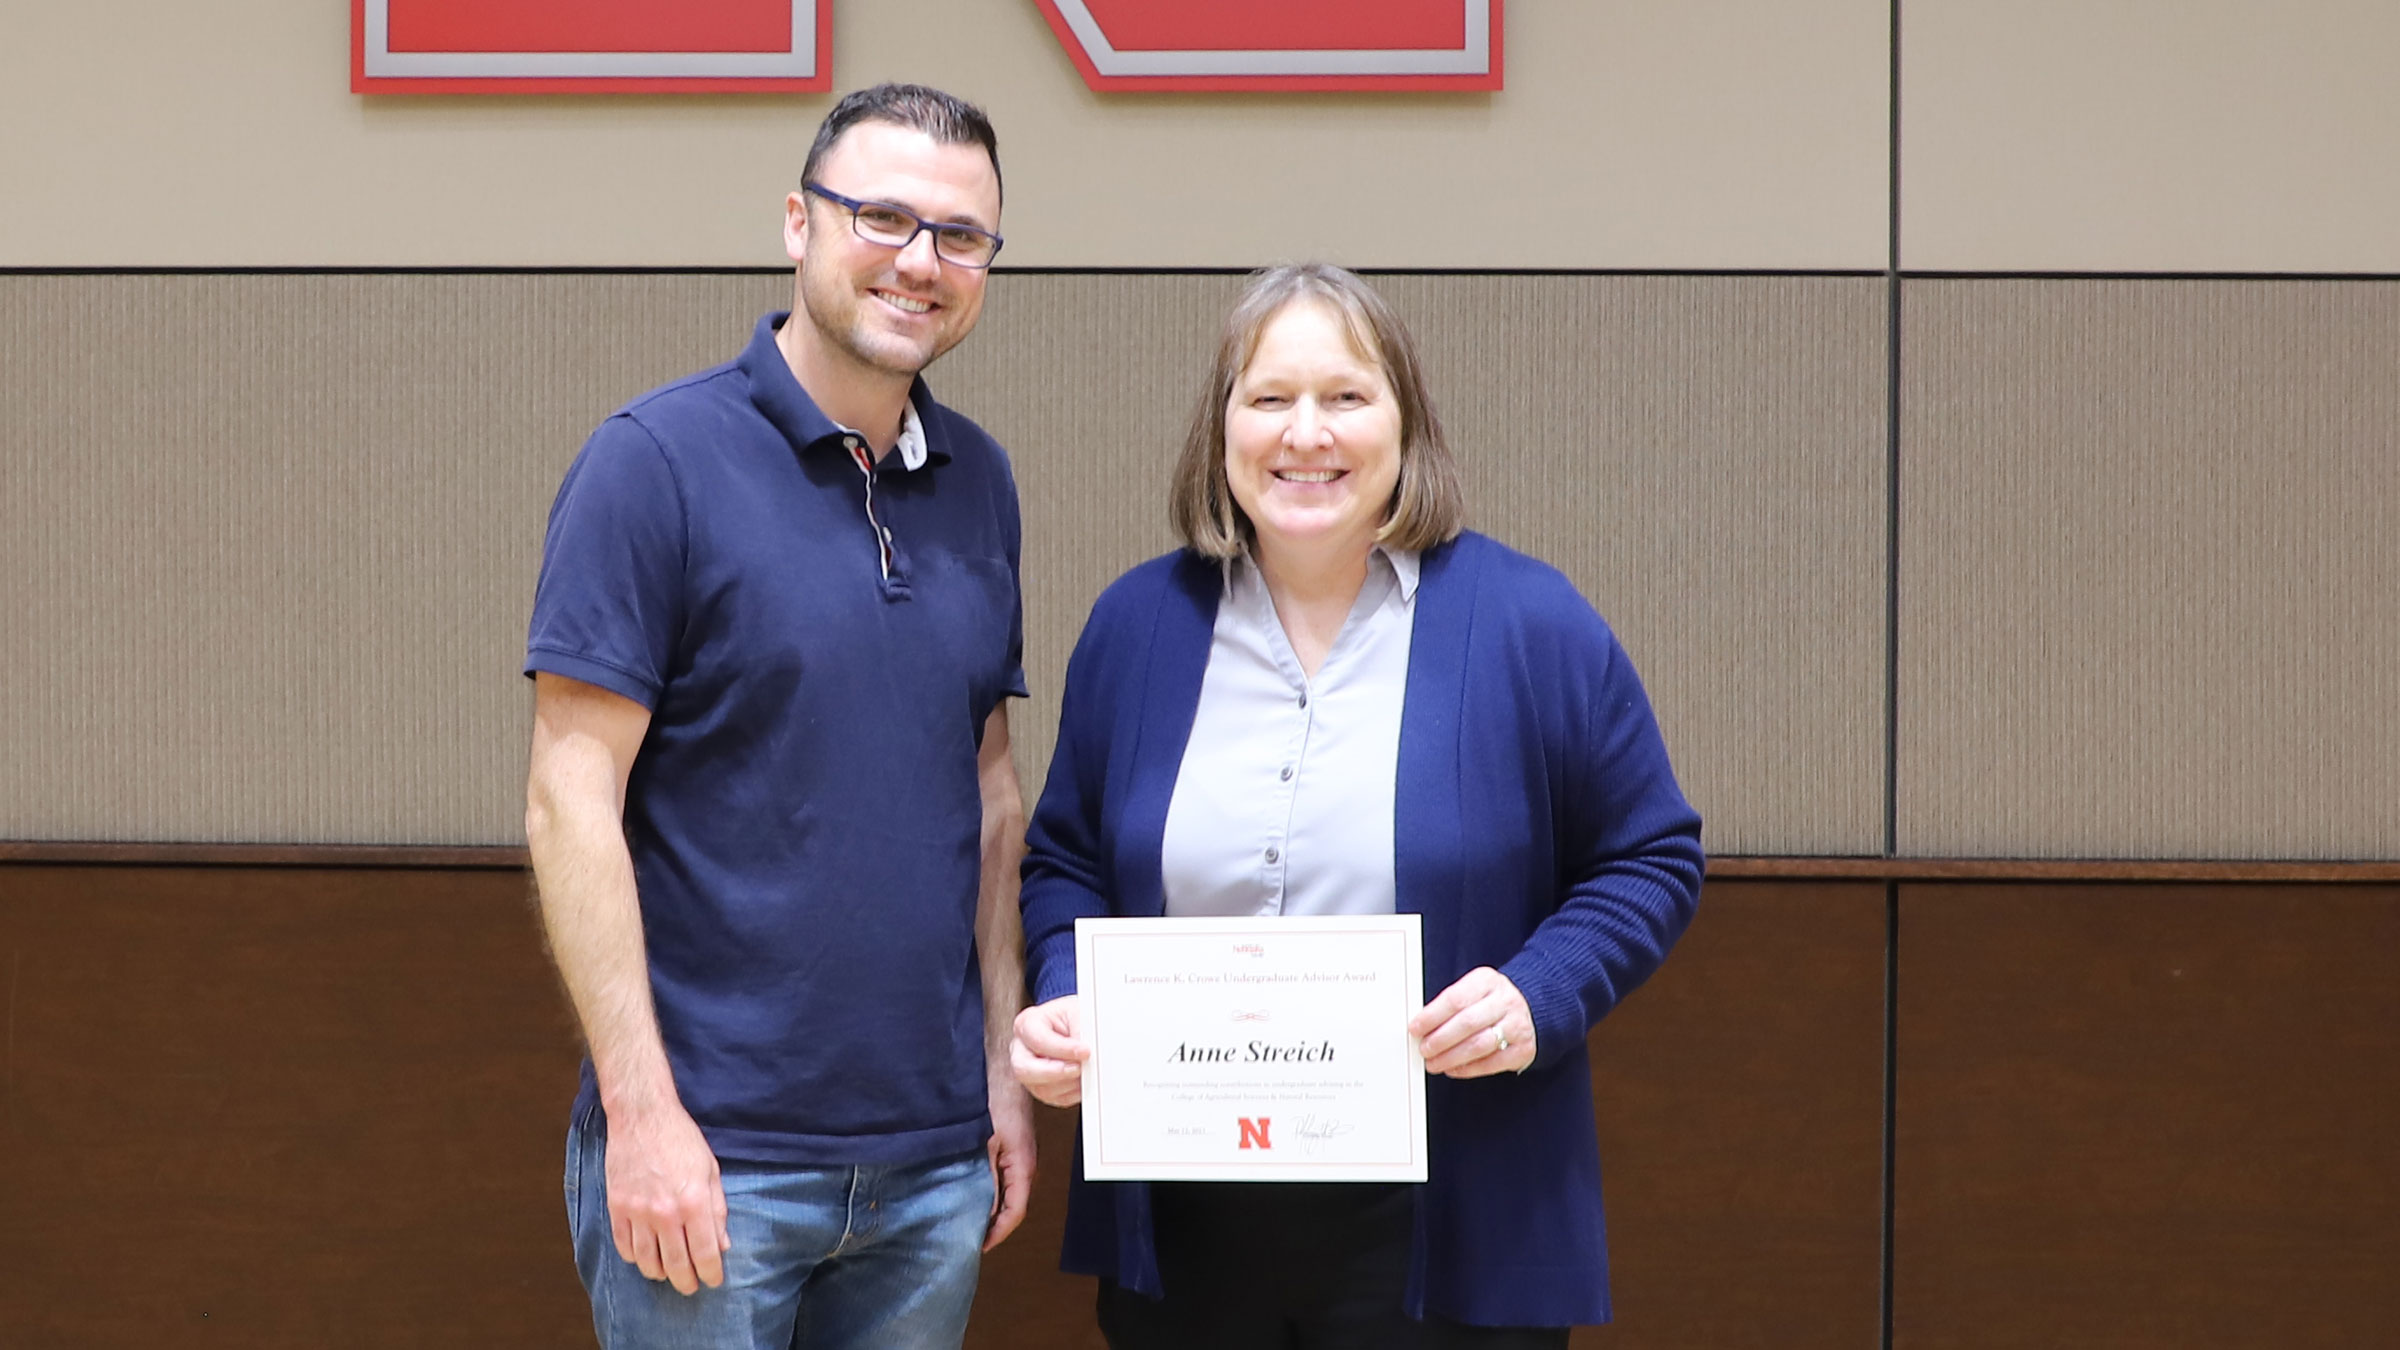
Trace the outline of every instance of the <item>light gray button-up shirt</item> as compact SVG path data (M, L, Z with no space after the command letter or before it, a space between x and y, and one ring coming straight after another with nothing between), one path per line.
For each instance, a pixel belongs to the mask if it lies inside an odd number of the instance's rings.
M1395 911L1393 834L1398 746L1420 561L1413 551L1376 549L1358 598L1313 680L1304 675L1257 567L1245 558L1230 562L1196 714L1168 813L1161 853L1167 914L1174 916L1388 914Z

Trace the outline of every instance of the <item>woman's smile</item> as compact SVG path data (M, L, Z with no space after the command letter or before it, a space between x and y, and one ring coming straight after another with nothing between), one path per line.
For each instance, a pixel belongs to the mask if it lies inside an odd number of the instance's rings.
M1255 530L1261 550L1332 548L1364 557L1378 537L1398 484L1401 436L1398 404L1379 360L1362 351L1338 312L1320 303L1293 302L1267 322L1227 401L1225 453L1228 487Z

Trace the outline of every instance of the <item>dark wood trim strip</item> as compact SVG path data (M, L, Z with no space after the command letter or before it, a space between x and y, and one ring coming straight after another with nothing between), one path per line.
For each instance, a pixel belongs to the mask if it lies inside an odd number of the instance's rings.
M1843 880L1897 882L1976 881L2079 883L2088 882L2311 883L2400 883L2400 861L2009 859L1925 859L1865 857L1712 857L1707 865L1710 879Z
M345 845L73 842L0 841L0 863L283 867L478 869L522 869L528 866L527 850L519 846Z
M2033 859L1928 859L1861 857L1718 856L1708 860L1708 877L1723 880L1835 880L1881 882L1985 881L2059 882L2310 883L2400 883L2400 860L2317 861ZM0 841L0 863L195 866L522 869L529 865L525 848L512 846L236 844Z

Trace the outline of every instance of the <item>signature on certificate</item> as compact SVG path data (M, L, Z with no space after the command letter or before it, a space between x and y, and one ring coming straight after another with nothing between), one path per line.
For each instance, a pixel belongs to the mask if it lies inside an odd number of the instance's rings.
M1349 1123L1311 1114L1298 1117L1291 1132L1301 1143L1303 1152L1316 1153L1320 1145L1353 1133L1356 1128Z

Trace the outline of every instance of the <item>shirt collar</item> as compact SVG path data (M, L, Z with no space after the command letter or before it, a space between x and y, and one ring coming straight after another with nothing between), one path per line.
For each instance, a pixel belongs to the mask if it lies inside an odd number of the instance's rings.
M1379 544L1370 553L1370 566L1375 558L1381 558L1392 571L1403 604L1412 604L1419 583L1421 558L1420 551L1395 548ZM1222 566L1223 584L1227 591L1231 591L1238 571L1246 570L1252 577L1257 575L1256 564L1246 549L1226 559Z
M839 445L845 436L859 435L825 415L794 376L775 338L789 311L775 311L760 319L751 341L735 363L747 379L751 401L796 449L804 451L827 442ZM903 468L912 472L930 461L947 462L953 457L937 419L929 422L920 414L919 404L931 405L931 393L920 376L913 382L897 446Z
M1403 604L1412 603L1418 586L1420 574L1420 554L1417 550L1400 549L1379 545L1375 551L1385 559L1394 572Z
M911 401L904 406L901 430L895 447L904 470L913 471L922 467L928 459L928 447L923 423L916 409L912 391ZM836 427L843 433L865 437L863 433L836 423Z

